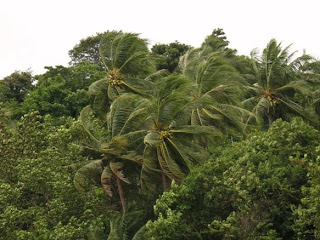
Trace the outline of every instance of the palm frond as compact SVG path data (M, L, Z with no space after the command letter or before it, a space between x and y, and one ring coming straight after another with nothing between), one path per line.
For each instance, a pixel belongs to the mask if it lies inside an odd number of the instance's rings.
M101 90L107 90L108 84L108 82L106 78L104 78L100 80L94 82L90 85L88 90L89 94L95 96L100 93Z
M127 147L129 148L127 149L132 149L141 145L139 144L143 144L144 137L146 136L147 132L147 130L136 130L138 131L133 131L126 134L122 134L121 137L121 138L126 139L126 140L128 143Z
M146 230L146 225L143 225L135 234L132 239L133 240L142 240L146 239L144 237L145 232L146 234L147 228Z
M128 133L142 130L148 128L150 124L152 115L152 111L151 107L152 103L148 100L143 98L138 95L126 93L127 94L123 94L114 101L111 107L111 110L108 117L109 121L108 122L108 127L112 133L112 136L123 135Z
M125 79L127 80L123 81L123 85L130 91L134 93L136 93L143 96L147 96L154 95L155 93L155 88L154 84L150 81L145 80L143 79L131 78L127 78Z
M120 157L121 159L137 163L141 165L142 165L143 161L143 157L135 152L136 151L127 151L126 154L122 154Z
M181 183L185 177L185 173L182 171L180 167L172 157L170 152L165 142L163 142L157 149L158 153L157 153L160 166L161 166L161 168L165 174L165 175L174 180L178 183Z
M103 119L110 106L110 103L108 95L109 86L107 80L105 79L101 79L91 84L88 91L91 97L92 101L92 108L97 115L102 119Z
M127 177L126 178L123 171L124 165L124 163L119 161L110 161L109 165L112 172L119 178L123 181L127 183L127 184L131 184L131 183Z
M139 38L138 34L131 33L115 32L108 32L101 38L100 47L100 55L103 62L109 72L114 68L120 69L122 74L128 74L136 76L144 76L148 74L152 71L153 66L149 59L149 51L147 45L147 41L143 39Z
M169 126L173 120L174 120L176 115L182 110L183 110L187 103L188 103L188 99L187 99L181 94L177 94L170 96L159 103L158 111L156 121L159 123L163 126Z
M162 79L169 76L170 73L169 72L167 69L161 69L163 70L156 71L156 72L151 74L144 79L146 81L152 82L154 83L158 81L156 80Z
M98 185L101 183L101 175L105 166L102 160L94 160L96 161L92 161L89 163L80 168L76 173L73 181L74 185L78 191L89 191L93 186Z
M84 107L82 111L80 113L80 120L82 125L84 129L88 134L89 135L91 140L92 140L90 145L94 147L92 148L99 149L101 146L101 142L96 138L92 132L92 115L93 113L91 108L89 104L88 106Z
M144 143L147 145L154 147L156 147L160 145L162 141L161 142L161 137L160 133L156 132L151 132L147 134L144 138Z
M265 97L261 97L258 101L256 105L255 106L252 111L258 116L263 116L268 112L270 107L270 103Z
M209 155L208 151L207 151L198 145L190 141L185 141L185 139L179 138L179 140L175 141L173 140L175 139L168 139L168 140L171 144L182 160L183 162L187 167L189 171L193 168L196 164L205 162L208 159Z
M109 166L106 166L103 170L103 171L100 178L101 178L101 183L102 187L108 196L109 195L111 197L113 196L112 187L112 182L111 184L112 177L113 175L111 170Z
M296 103L288 99L282 99L278 98L278 102L279 101L284 105L292 112L296 114L304 119L305 119L313 123L318 124L319 122L319 121L316 116L316 115L311 112L307 111L299 105Z
M299 82L292 82L280 87L275 90L280 93L283 92L290 90L291 90L300 94L305 95L310 95L311 93L307 86L307 83L302 81L297 81Z
M175 128L170 130L170 132L175 133L183 134L200 135L207 135L218 136L222 136L222 135L221 131L213 126L206 126L188 125L190 126L185 126L175 127Z

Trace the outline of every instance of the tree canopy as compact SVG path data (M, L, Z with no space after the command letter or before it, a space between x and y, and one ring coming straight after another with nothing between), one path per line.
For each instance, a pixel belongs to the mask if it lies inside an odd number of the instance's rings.
M231 49L223 29L215 29L203 42L199 48L176 42L151 46L139 34L120 31L107 31L81 40L69 53L71 60L68 66L47 66L45 73L34 76L29 72L17 71L0 81L0 238L9 239L185 239L318 239L320 235L319 215L320 91L319 61L305 53L298 57L276 40L272 38L260 54L254 50L250 56L238 55L236 49Z

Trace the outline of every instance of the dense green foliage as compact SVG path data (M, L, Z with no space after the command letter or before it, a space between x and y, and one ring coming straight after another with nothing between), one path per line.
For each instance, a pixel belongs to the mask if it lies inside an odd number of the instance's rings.
M47 71L43 74L35 76L28 72L16 72L0 81L0 239L229 239L316 239L320 237L319 195L320 191L320 136L318 131L320 118L319 62L306 54L294 59L288 47L284 48L273 38L260 55L255 52L249 57L237 55L237 50L229 48L229 43L222 29L214 29L198 49L178 42L154 45L150 51L147 42L137 34L118 31L107 31L81 40L69 53L71 61L69 66L45 67Z
M15 101L19 103L22 102L27 93L32 90L33 87L32 84L34 80L30 72L19 72L17 71L6 77L0 81L0 101L2 102L11 101Z
M177 70L177 69L179 62L180 57L184 55L187 51L187 50L191 48L190 46L183 44L179 43L178 41L168 44L158 44L154 45L151 49L152 53L153 53L160 57L157 62L157 70L160 70L165 69L172 73Z
M147 224L148 236L153 239L296 239L299 235L303 240L312 235L312 227L316 227L316 219L312 218L307 220L306 215L310 216L311 212L315 213L315 187L309 187L310 176L314 177L315 169L319 169L319 156L320 136L317 131L296 118L291 124L279 120L275 122L273 127L267 133L255 133L246 140L232 145L223 150L220 157L211 159L205 164L194 170L186 179L182 185L175 185L158 200L155 206L155 211L158 217L156 220ZM170 233L178 233L182 231L186 234L181 236L174 235ZM309 209L304 208L308 203L313 207ZM312 178L313 183L316 178Z

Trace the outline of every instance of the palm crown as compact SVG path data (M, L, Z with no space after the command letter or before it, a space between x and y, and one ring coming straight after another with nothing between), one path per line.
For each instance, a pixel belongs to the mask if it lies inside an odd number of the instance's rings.
M310 121L315 121L314 116L308 112L304 110L302 106L292 98L298 94L310 94L307 82L299 78L299 68L304 60L309 59L306 55L293 60L292 59L294 53L289 54L290 45L282 49L281 44L274 39L272 39L264 50L261 56L258 56L254 50L251 54L256 83L249 87L253 94L253 96L245 100L244 104L251 107L252 111L258 115L267 118L270 126L275 119L279 117L286 118L286 114L291 113L298 115Z

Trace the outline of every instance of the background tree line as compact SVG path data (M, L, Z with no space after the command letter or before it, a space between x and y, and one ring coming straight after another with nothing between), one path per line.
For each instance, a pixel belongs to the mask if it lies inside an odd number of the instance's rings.
M149 49L146 40L133 33L110 31L83 39L69 53L71 61L69 66L46 67L47 73L35 76L28 72L16 72L0 81L1 126L0 158L2 162L0 194L2 199L0 233L4 239L255 239L306 239L319 237L319 227L317 191L319 182L319 113L319 62L307 53L294 59L294 53L272 38L260 55L255 49L250 57L237 55L236 50L228 47L229 43L222 29L215 29L198 49L181 43L158 44Z

